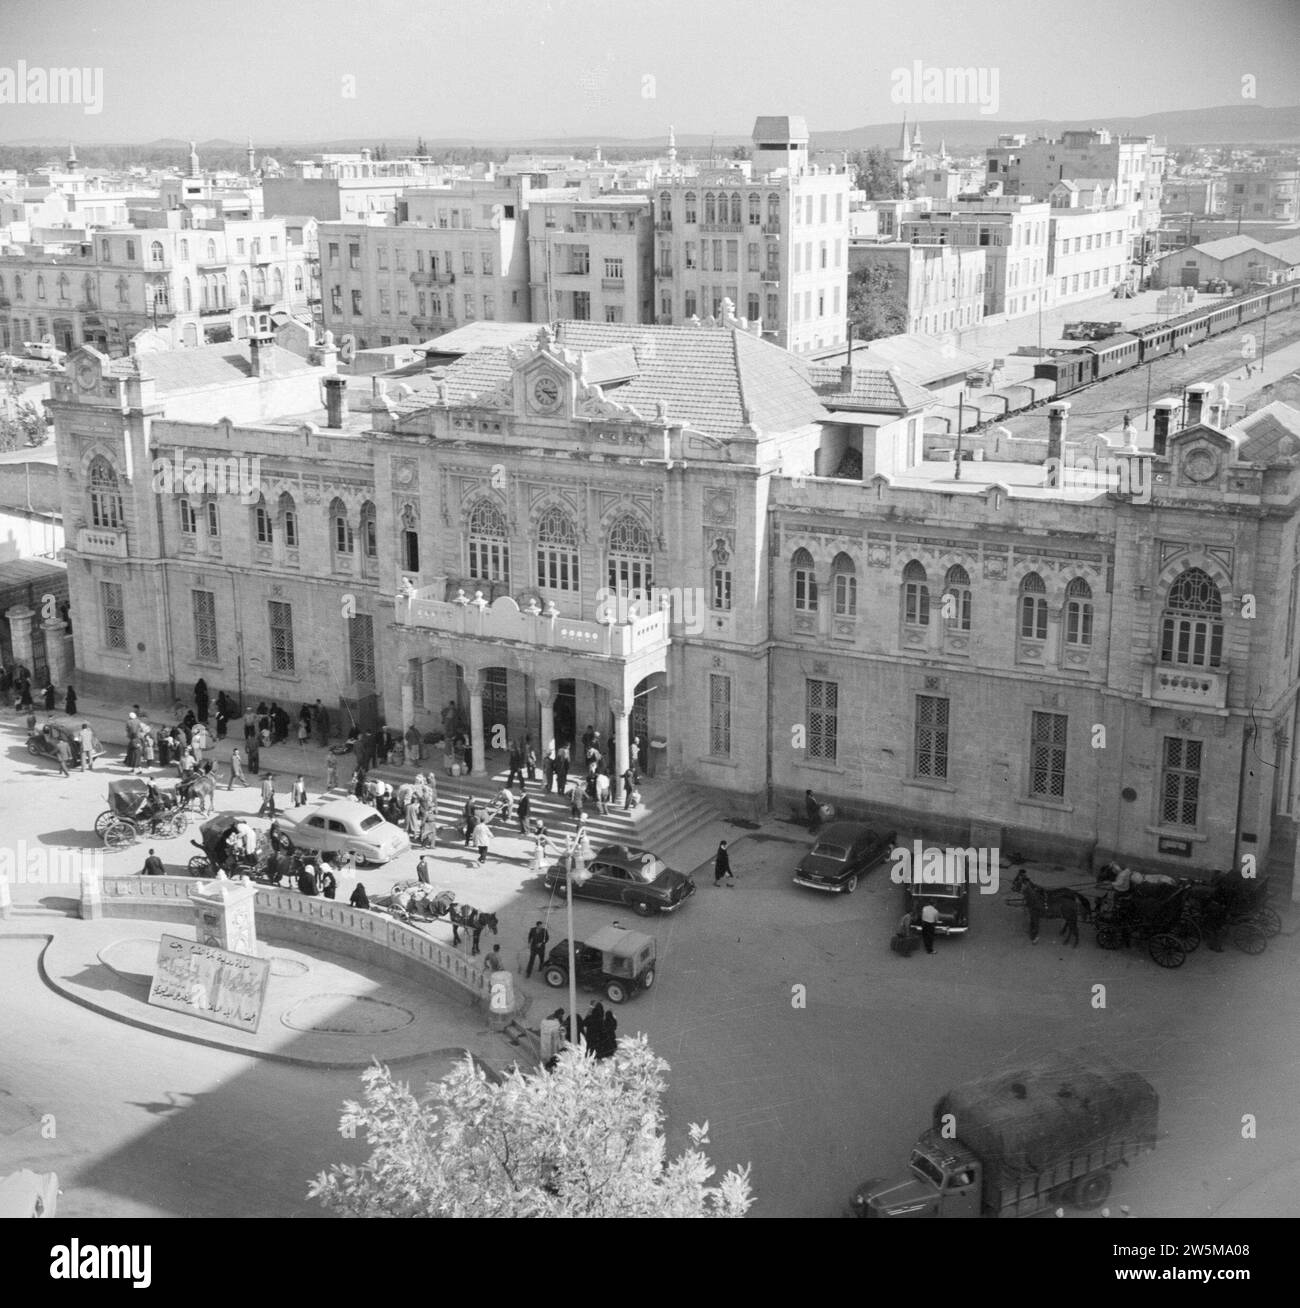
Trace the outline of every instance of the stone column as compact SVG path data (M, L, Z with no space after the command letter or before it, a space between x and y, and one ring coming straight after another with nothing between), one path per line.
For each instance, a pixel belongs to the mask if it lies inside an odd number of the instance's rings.
M471 767L471 771L486 771L486 744L483 719L483 678L480 672L465 677L465 686L470 698Z
M191 891L189 896L194 913L196 941L201 944L242 954L259 956L255 916L257 887L249 883L218 878Z
M545 686L537 688L535 693L541 709L541 725L540 730L541 738L537 747L539 762L544 759L548 745L553 740L555 732L554 721L554 691L549 682Z
M616 777L612 779L615 799L619 804L626 800L622 779L623 775L627 770L630 762L629 743L629 716L625 704L619 701L611 701L610 707L615 719Z
M414 725L415 717L413 680L409 670L402 675L400 686L401 708L401 724L403 735Z
M42 623L42 629L45 635L45 642L49 681L61 695L70 680L70 670L67 659L66 635L67 623L61 619L53 619Z
M6 613L9 624L14 664L24 666L34 676L33 662L32 623L36 613L30 608L21 604L10 607Z

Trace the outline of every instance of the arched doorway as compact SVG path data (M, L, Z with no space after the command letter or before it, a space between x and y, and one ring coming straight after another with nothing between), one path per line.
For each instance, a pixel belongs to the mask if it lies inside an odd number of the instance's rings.
M629 743L635 742L639 747L639 770L647 776L654 776L657 762L661 765L666 755L668 710L666 675L660 671L643 679L637 684L629 713ZM611 732L613 727L611 714Z

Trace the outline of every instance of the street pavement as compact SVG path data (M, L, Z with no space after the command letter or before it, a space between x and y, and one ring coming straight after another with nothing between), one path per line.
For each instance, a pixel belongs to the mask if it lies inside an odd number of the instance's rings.
M1295 910L1284 904L1284 930L1260 957L1199 949L1180 970L1161 970L1141 949L1099 951L1087 925L1079 948L1062 946L1047 923L1037 946L1029 944L1021 911L1005 904L1006 888L974 898L971 933L903 959L887 948L902 903L884 865L848 897L796 888L789 878L809 835L775 817L758 827L722 820L715 834L729 840L737 885L715 889L708 863L695 870L698 892L673 915L644 920L589 901L574 904L577 936L616 919L656 937L659 963L656 985L617 1010L621 1033L643 1031L670 1066L667 1128L672 1152L686 1147L690 1122L709 1123L707 1152L719 1169L751 1163L757 1216L834 1216L860 1180L897 1171L938 1098L957 1082L1054 1050L1100 1047L1137 1067L1160 1091L1163 1139L1158 1150L1118 1176L1109 1208L1142 1217L1300 1211L1293 1184L1300 1153L1293 1089L1300 1066ZM0 927L0 982L11 997L0 1018L0 1106L0 1168L60 1169L71 1213L305 1213L301 1178L358 1149L337 1135L338 1105L359 1089L355 1074L285 1067L128 1028L63 1000L35 980L35 943L10 936L79 928L74 920L18 916ZM526 929L540 916L556 944L565 934L563 904L529 873L525 843L501 834L487 868L457 842L435 851L435 884L501 916L503 950L529 1003L528 1024L568 997L521 975ZM0 799L5 844L92 846L106 773L59 778L53 766L24 752L22 722L0 722ZM14 903L27 909L75 897L75 888L17 884ZM413 873L415 853L382 870L361 873L372 893ZM1035 877L1056 884L1088 884L1081 869L1033 867ZM144 845L105 857L105 871L137 870ZM38 1121L48 1111L64 1122L54 1143L41 1140ZM187 834L159 852L174 865L188 857ZM278 770L323 775L322 752L308 750L312 765ZM256 811L253 787L232 793L243 812ZM420 1084L419 1064L400 1073Z

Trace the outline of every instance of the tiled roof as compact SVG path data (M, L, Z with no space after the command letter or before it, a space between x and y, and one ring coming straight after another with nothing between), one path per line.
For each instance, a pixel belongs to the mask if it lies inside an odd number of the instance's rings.
M1300 236L1295 236L1281 241L1271 242L1263 246L1264 252L1268 254L1283 260L1293 266L1300 264Z
M207 347L143 352L136 357L142 376L155 379L160 392L195 390L203 387L224 385L252 376L248 344L231 342ZM272 377L315 371L313 367L299 356L279 346L263 346L263 355L273 363Z
M1217 260L1224 260L1243 253L1265 249L1264 245L1253 237L1241 235L1233 235L1193 246L1195 252Z
M534 335L540 330L540 324L492 321L485 321L466 324L434 339L424 342L416 348L433 355L465 355L485 346L504 346Z
M1241 420L1230 428L1228 434L1238 442L1237 457L1242 462L1269 464L1300 454L1300 412L1282 402L1273 402Z
M809 366L809 375L818 394L826 406L833 409L862 409L879 412L905 412L935 403L935 397L929 392L907 380L897 373L877 368L852 367L852 385L846 390L842 383L840 366L832 364L814 364Z

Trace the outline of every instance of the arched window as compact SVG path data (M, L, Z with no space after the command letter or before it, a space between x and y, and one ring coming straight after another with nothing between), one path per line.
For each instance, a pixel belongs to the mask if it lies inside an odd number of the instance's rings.
M610 528L608 542L608 585L611 590L623 596L638 592L648 596L652 583L651 544L648 531L636 517L626 514L617 519Z
M663 192L660 196L659 218L661 223L666 224L670 223L671 219L671 195L667 192Z
M1076 646L1090 646L1092 642L1093 614L1092 593L1088 584L1083 578L1073 578L1068 585L1066 592L1066 644Z
M181 262L189 262L189 243L187 239L183 238L179 242L179 258Z
M122 501L117 475L111 464L101 455L92 460L89 471L89 479L91 494L91 520L94 527L118 529L124 525Z
M83 293L87 306L92 308L96 306L96 298L95 283L93 277L87 273L83 280Z
M15 273L14 278L14 296L15 300L20 301L24 299L24 293L23 280L21 274Z
M704 224L711 224L716 222L716 204L714 192L706 192L704 195Z
M553 506L545 510L539 522L537 532L537 584L540 589L575 591L579 590L579 561L577 532L571 519L563 509Z
M226 273L219 274L216 289L216 293L219 297L219 307L225 309L228 305L228 281Z
M266 275L264 269L258 268L255 273L254 288L255 286L255 297L259 302L265 301L267 288Z
M806 549L800 548L794 553L791 563L793 574L793 595L794 609L798 612L817 612L819 605L819 600L814 561L811 555Z
M967 632L971 631L971 591L969 575L962 565L953 565L946 574L943 601L943 613L946 627L951 631Z
M1219 588L1207 573L1192 567L1180 574L1170 587L1166 600L1162 624L1161 662L1174 665L1216 668L1221 664L1223 635L1222 602Z
M912 560L905 567L903 575L904 623L913 626L928 626L930 619L930 599L925 568L918 560Z
M498 505L489 500L479 500L468 515L468 573L473 578L510 585L510 558L508 525L504 514Z
M748 197L748 221L750 225L756 226L761 224L761 196L757 193L750 193Z
M279 300L283 299L284 295L284 279L283 272L278 266L273 269L272 282L272 290L274 299Z
M186 312L191 311L193 307L193 297L190 279L187 277L183 279L182 289L183 293L183 307Z
M696 223L697 219L697 198L695 192L686 192L684 199L684 203L685 215L684 219L686 223Z
M333 549L336 554L349 557L355 553L355 539L353 530L347 514L347 507L341 499L335 497L330 506L330 514Z
M853 559L847 553L839 553L832 562L832 572L835 616L852 618L857 616L857 592L856 569Z
M401 517L403 570L417 572L420 568L418 522L414 508L410 503L403 506Z
M1047 636L1047 605L1045 584L1039 575L1031 572L1025 575L1020 586L1020 635L1022 639L1045 640Z
M377 544L377 517L375 505L371 501L367 501L362 504L360 512L360 521L363 555L364 560L376 560L378 555Z
M211 307L210 288L211 278L204 276L201 281L201 306L204 311Z
M302 265L297 265L294 270L294 289L296 293L301 293L304 289L304 273Z
M767 201L767 225L775 229L779 227L780 219L780 201L778 193L773 192L768 194Z
M249 280L246 270L240 270L238 285L239 300L239 304L244 305L249 304Z
M299 544L295 502L292 496L287 492L283 492L279 497L278 506L278 517L284 546L288 549L297 549Z
M65 272L61 272L57 280L58 294L58 298L60 302L66 302L68 298L68 294L69 278Z
M152 262L161 264L164 260L164 248L161 242L155 241L150 244L150 257Z
M37 274L35 284L35 292L37 300L45 300L46 295L45 281L43 275Z
M178 505L180 531L185 535L192 536L196 535L198 529L197 516L194 506L188 499L181 498Z
M209 238L206 248L206 259L210 262L215 262L217 258L217 253L215 241Z
M254 538L259 545L273 545L273 523L264 498L259 498L254 510Z
M742 201L739 192L732 194L730 198L730 222L738 226L742 221Z
M250 245L251 258L255 260L261 257L261 238L253 238Z
M218 503L214 500L209 500L206 505L207 530L210 538L220 538L220 519Z

